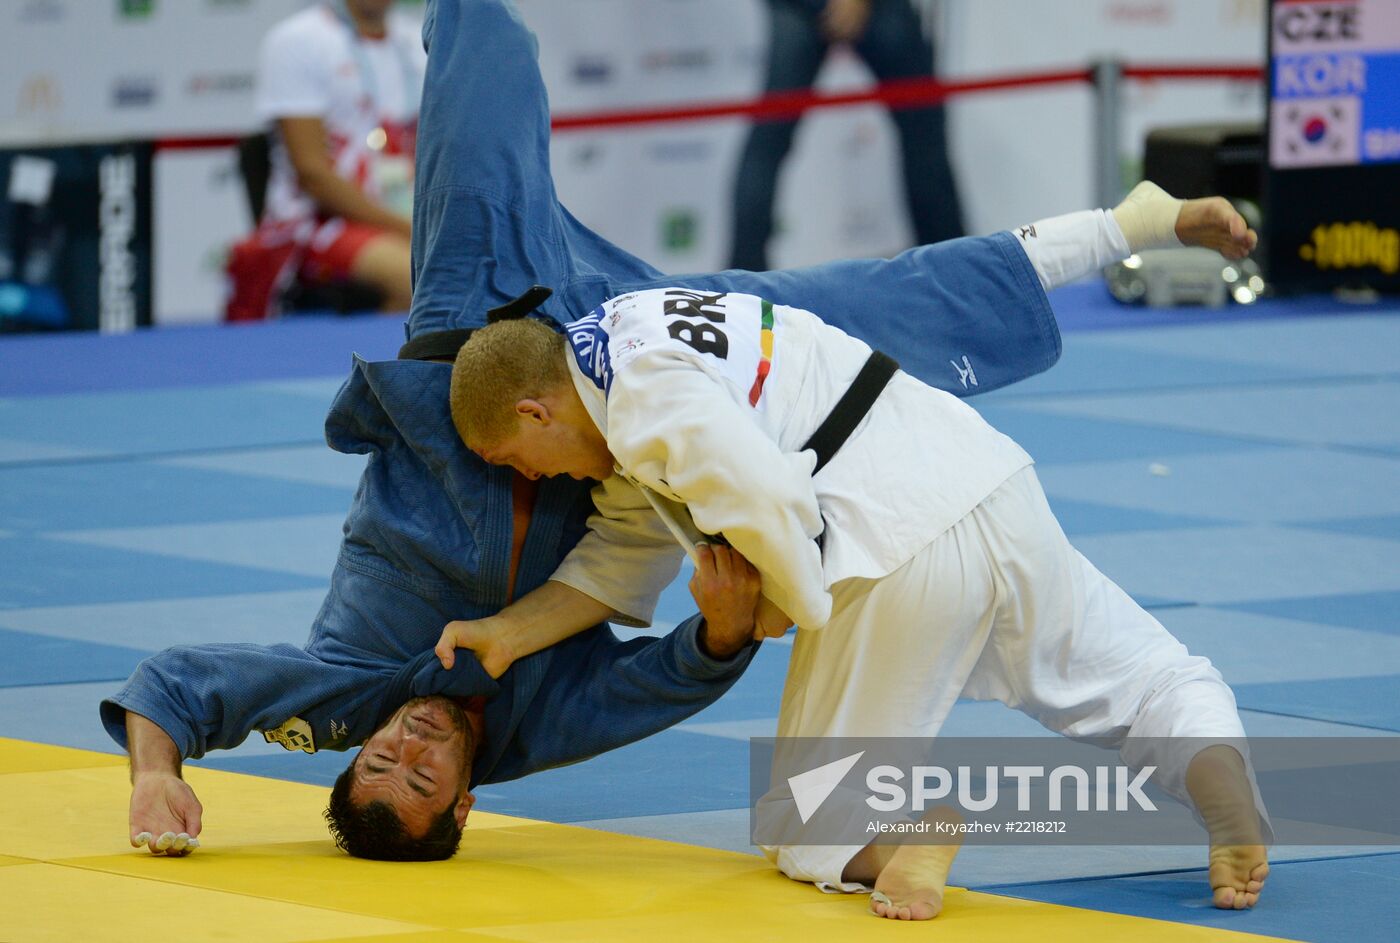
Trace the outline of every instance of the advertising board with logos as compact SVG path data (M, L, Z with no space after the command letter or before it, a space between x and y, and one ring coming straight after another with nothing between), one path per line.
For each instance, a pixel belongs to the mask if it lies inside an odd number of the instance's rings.
M151 145L124 143L0 151L0 331L44 329L95 329L112 334L152 323Z
M1274 0L1271 10L1269 140L1264 234L1271 278L1281 288L1323 288L1354 285L1400 290L1400 4L1392 0Z

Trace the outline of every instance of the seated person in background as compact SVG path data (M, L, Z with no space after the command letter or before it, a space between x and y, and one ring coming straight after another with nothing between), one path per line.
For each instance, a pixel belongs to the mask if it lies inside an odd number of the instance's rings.
M263 41L258 73L257 114L272 130L271 172L263 215L254 234L233 248L228 267L232 283L227 320L259 319L276 312L279 293L295 278L311 284L358 282L378 290L384 311L406 311L411 299L410 226L415 137L426 59L416 25L389 14L394 0L325 0L279 23Z

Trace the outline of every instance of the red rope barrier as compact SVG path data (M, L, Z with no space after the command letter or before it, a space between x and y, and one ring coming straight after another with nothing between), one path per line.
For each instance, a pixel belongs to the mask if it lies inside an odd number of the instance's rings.
M1265 76L1264 66L1244 65L1237 66L1125 66L1122 73L1125 78L1144 81L1163 79L1186 80L1229 80L1262 81Z
M808 90L775 93L751 100L555 116L551 122L553 130L560 131L638 124L702 120L725 117L746 117L759 120L791 119L810 109L853 105L879 102L896 109L923 107L939 103L955 95L1017 88L1091 81L1092 73L1088 68L1049 72L1008 75L981 79L945 82L934 79L897 80L851 93L819 93Z
M239 143L242 138L235 136L209 136L207 137L176 137L160 139L154 142L155 149L160 151L177 150L192 150L216 148L233 147Z
M551 124L554 131L563 131L732 117L743 117L763 121L791 119L810 109L873 103L881 103L894 110L935 105L957 95L1050 85L1093 82L1092 69L1065 70L1012 74L967 80L945 81L934 79L918 79L889 82L853 93L823 94L808 90L776 93L752 100L553 116ZM1155 66L1123 67L1124 78L1147 81L1165 79L1202 80L1261 80L1264 73L1262 66L1246 65Z
M1093 82L1093 69L1075 69L1009 74L962 80L917 79L892 81L859 91L843 93L819 93L809 90L773 93L757 99L678 105L553 116L550 125L555 132L736 117L762 121L793 119L812 109L879 103L896 110L932 106L959 95L1078 83L1085 84ZM1173 80L1228 80L1261 81L1265 75L1264 67L1255 65L1156 65L1122 67L1123 78L1140 81ZM237 137L173 138L157 141L156 148L163 150L229 146L237 142Z

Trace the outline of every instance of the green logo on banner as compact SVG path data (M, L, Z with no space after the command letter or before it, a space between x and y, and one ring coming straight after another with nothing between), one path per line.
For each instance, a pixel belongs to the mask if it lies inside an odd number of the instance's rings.
M698 221L695 211L688 209L674 209L664 212L662 218L662 243L667 250L672 252L692 250L695 246L698 233Z
M154 14L157 0L118 0L118 11L120 16L127 19L145 18Z

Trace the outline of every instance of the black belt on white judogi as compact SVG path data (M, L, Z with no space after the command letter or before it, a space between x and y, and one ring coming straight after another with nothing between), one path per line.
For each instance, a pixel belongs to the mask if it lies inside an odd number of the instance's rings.
M899 365L894 359L879 351L872 351L856 377L825 419L801 449L815 451L818 458L812 474L819 472L845 443L860 422L868 413L890 380L899 369Z
M853 382L802 448L816 452L817 458L813 473L820 471L844 444L871 408L900 366L894 359L879 351L872 351ZM408 341L400 349L398 359L453 360L474 329L464 328L430 332ZM552 294L551 289L536 284L516 298L488 311L487 323L521 318L538 309Z

